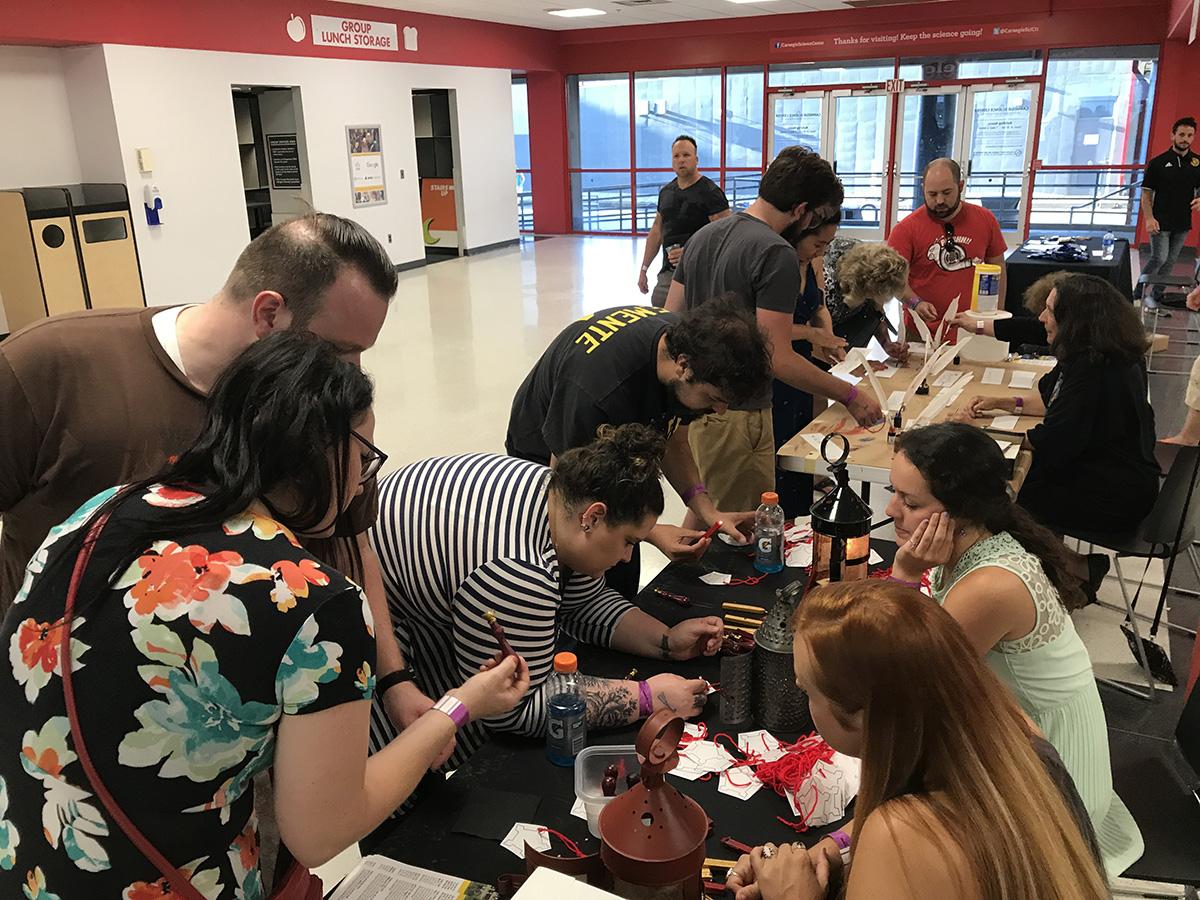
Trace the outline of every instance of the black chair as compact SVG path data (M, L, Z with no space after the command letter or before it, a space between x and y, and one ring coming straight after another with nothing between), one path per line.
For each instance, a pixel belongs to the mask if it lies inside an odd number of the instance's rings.
M1190 276L1182 276L1163 274L1140 276L1134 288L1134 302L1140 304L1144 326L1147 311L1152 316L1151 334L1158 335L1160 318L1169 318L1173 309L1188 312L1185 303L1186 296L1200 280L1200 259L1198 259L1195 272ZM1187 371L1162 370L1153 368L1153 360L1156 355L1162 358L1191 359L1187 354L1162 352L1148 355L1148 372L1152 374L1186 375ZM1147 286L1161 286L1165 288L1163 297L1158 299L1145 295ZM1188 339L1190 317L1185 324L1183 342L1187 345L1196 343ZM1171 287L1179 290L1168 291Z
M1124 601L1126 613L1133 632L1136 655L1146 677L1148 693L1113 680L1099 679L1110 686L1143 699L1154 699L1155 682L1137 623L1139 618L1152 622L1150 637L1157 634L1170 585L1176 558L1186 552L1200 579L1200 567L1192 545L1196 535L1195 514L1200 498L1197 483L1200 479L1200 446L1159 444L1160 448L1176 451L1152 511L1133 532L1118 534L1078 530L1067 532L1067 536L1111 552ZM1152 620L1136 613L1120 565L1121 558L1162 559L1167 563L1156 611ZM1168 626L1193 635L1195 631L1177 626ZM1121 611L1119 607L1103 603L1107 607ZM1139 593L1144 579L1144 573L1138 584Z

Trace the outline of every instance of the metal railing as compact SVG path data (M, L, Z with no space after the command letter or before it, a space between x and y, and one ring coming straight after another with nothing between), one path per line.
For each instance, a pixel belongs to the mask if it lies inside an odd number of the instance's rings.
M1042 169L1035 172L1031 197L1030 233L1068 232L1073 234L1102 233L1111 229L1116 236L1134 240L1138 220L1141 191L1141 167L1112 168Z
M531 189L530 191L518 191L517 197L518 219L519 231L526 232L532 232L534 227L533 220L533 197Z

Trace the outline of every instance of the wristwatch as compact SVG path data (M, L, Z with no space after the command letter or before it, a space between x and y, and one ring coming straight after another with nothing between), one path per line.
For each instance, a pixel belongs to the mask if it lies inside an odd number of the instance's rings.
M382 697L387 690L401 683L414 681L414 671L409 667L405 667L392 672L387 675L377 679L375 687L376 696Z

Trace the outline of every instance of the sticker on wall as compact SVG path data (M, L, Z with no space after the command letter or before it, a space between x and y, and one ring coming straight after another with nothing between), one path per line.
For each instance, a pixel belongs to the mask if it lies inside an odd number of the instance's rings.
M293 42L299 43L303 41L306 35L307 31L303 18L292 14L287 24L286 29L289 36Z
M405 51L417 51L418 47L417 43L418 41L417 29L413 26L407 26L403 28L403 42Z
M353 205L357 207L387 204L380 127L376 125L346 126Z
M398 52L399 48L396 24L326 16L312 15L311 19L312 27L312 38L314 45L324 45L389 52Z

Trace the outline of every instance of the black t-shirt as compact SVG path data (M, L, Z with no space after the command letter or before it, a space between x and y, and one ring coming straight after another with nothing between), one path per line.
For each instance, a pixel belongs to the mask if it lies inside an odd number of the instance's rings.
M801 287L801 269L795 249L766 223L743 211L709 224L701 229L686 246L673 278L685 287L685 304L689 309L726 292L732 292L743 298L751 310L764 309L793 315ZM769 387L766 393L734 409L747 410L769 409L772 403Z
M698 417L703 412L684 408L657 376L658 341L665 331L679 321L680 315L656 308L635 306L608 309L583 317L563 330L543 354L519 388L513 402L506 440L507 454L548 465L552 454L560 457L566 450L591 443L600 425L645 424L670 437L678 427Z
M1172 148L1150 160L1144 174L1143 187L1154 191L1153 204L1153 213L1163 231L1190 231L1192 223L1190 204L1200 186L1200 157L1190 151L1182 157Z
M729 209L728 199L719 186L706 176L701 176L699 180L685 189L679 189L677 178L660 189L657 209L662 218L661 228L664 271L672 268L667 261L667 248L676 245L682 246L698 231L709 223L711 216Z

